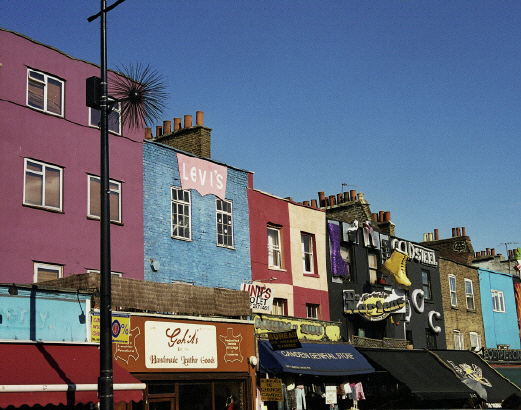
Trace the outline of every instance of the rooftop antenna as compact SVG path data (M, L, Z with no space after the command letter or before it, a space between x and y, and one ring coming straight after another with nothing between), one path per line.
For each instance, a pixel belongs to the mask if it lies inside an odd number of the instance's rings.
M356 187L356 185L350 185L346 183L342 183L342 197L344 193L344 187Z
M520 244L516 242L508 242L506 243L501 243L501 245L505 245L506 251L506 258L508 262L508 263L509 275L510 273L510 259L508 253L508 245L516 244Z

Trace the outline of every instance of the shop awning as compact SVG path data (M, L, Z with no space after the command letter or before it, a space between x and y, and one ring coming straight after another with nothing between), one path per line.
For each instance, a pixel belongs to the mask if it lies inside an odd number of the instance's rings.
M259 340L259 360L260 370L264 372L277 374L283 372L328 376L343 376L357 374L373 373L374 369L367 361L353 346L345 344L325 344L303 343L301 348L285 350L280 350L274 351L268 341L263 340Z
M500 403L512 394L521 394L521 391L513 384L495 370L485 361L480 356L473 352L460 350L432 350L431 352L441 360L445 364L455 371L459 378L464 382L468 382L469 378L480 390L484 389L486 392L486 398L484 398L487 403Z
M0 407L3 408L11 405L17 407L24 405L32 406L38 404L44 406L48 404L63 404L72 406L81 403L98 402L97 392L100 369L100 358L98 346L92 345L50 344L38 343L1 343L0 348ZM114 402L142 401L145 386L124 369L114 362L113 369Z
M421 400L460 399L467 399L472 397L476 397L476 392L468 387L459 380L457 376L434 356L425 350L370 349L359 349L362 354L367 357L372 364L380 367L387 371L396 379L405 385L415 396Z

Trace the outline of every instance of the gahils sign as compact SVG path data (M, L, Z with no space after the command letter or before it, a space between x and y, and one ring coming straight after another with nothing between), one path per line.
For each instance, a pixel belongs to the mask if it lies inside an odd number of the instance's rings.
M227 171L227 167L220 165L195 157L188 156L177 152L178 166L182 189L188 190L195 189L203 196L208 194L212 194L224 200L226 193Z

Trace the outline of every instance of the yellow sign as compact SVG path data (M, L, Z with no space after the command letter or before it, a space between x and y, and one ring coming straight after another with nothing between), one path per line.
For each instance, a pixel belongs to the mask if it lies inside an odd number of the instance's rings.
M113 312L112 315L112 342L114 343L129 344L130 314L125 314ZM100 317L99 312L94 312L91 317L91 342L100 342Z
M281 379L260 379L260 383L261 401L283 401L282 383Z

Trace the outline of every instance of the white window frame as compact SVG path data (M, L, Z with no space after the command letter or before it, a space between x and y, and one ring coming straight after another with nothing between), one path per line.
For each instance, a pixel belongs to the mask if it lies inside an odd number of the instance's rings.
M454 341L454 349L457 350L464 350L464 340L463 335L459 330L455 330L453 331Z
M57 278L63 278L63 265L51 264L47 263L35 262L33 264L33 283L41 283L43 282L38 282L38 273L39 269L45 269L49 270L56 271L58 275Z
M112 108L108 114L108 131L121 136L121 102L115 102ZM99 122L101 117L101 111L94 108L89 108L89 124L91 127L100 128ZM96 114L97 122L93 114Z
M233 202L229 200L223 200L216 197L216 240L217 246L222 247L233 249L234 247L233 206ZM223 209L224 204L229 206L230 211ZM225 217L229 218L228 223L224 219ZM224 238L229 238L231 241L224 240ZM231 232L225 232L228 228Z
M268 262L268 267L271 269L282 269L282 257L281 234L281 228L271 225L267 225L267 234ZM270 237L270 232L274 233L274 235ZM274 237L275 241L272 240Z
M63 117L64 110L64 106L65 82L62 80L54 76L52 76L40 71L28 68L27 71L27 81L26 104L27 106L40 111L54 115L59 117ZM58 113L49 110L48 103L48 88L49 80L54 81L60 84L60 100L60 112ZM29 88L31 82L39 84L43 89L43 108L30 103L29 98Z
M111 215L110 221L117 223L122 223L122 186L121 182L114 180L110 179L109 184L110 198L117 193L118 201L118 219L113 219ZM88 217L94 219L100 219L100 215L96 215L91 212L91 180L94 180L101 184L101 181L99 176L89 174L87 175L88 179L87 183L88 189L88 200L87 207L88 205L87 213ZM97 193L99 197L100 191L98 188ZM112 205L111 208L111 213L112 215Z
M27 158L24 158L24 181L23 204L29 206L58 211L62 211L63 207L63 168L40 161ZM59 172L59 205L58 207L46 205L46 177L47 169L51 169ZM27 201L26 195L28 187L27 186L27 178L28 174L36 175L41 177L41 204L32 203ZM42 171L37 171L28 169L28 163L33 163L42 167Z
M111 271L111 276L118 277L123 277L123 273L119 272ZM100 274L100 270L92 269L87 269L87 273L96 273Z
M311 319L320 319L320 305L316 304L306 303L306 318Z
M452 307L458 307L457 298L456 276L452 274L448 275L449 284L450 298L450 302ZM453 282L454 286L453 288L452 284Z
M492 289L491 291L493 312L499 312L503 313L506 312L505 305L504 295L503 291L494 290Z
M275 315L283 316L287 316L287 299L279 298L274 298L273 301L272 310L272 314Z
M466 305L467 309L471 310L475 310L475 304L473 288L473 283L471 279L465 278L465 285ZM467 292L467 286L470 285L470 292L471 293ZM471 302L471 306L469 306L469 302Z
M180 187L172 186L171 189L171 237L177 239L186 240L190 241L192 238L192 229L191 224L192 220L191 213L191 190L184 190ZM187 234L179 235L179 229L186 231L187 229ZM181 225L179 216L181 216L183 224ZM178 199L181 193L183 199ZM187 195L188 200L184 200L186 195ZM174 196L174 191L175 193L175 199Z
M469 332L470 341L471 349L476 352L480 350L481 350L481 338L478 332Z
M314 235L302 232L301 233L301 242L303 269L303 274L315 274L314 257L314 244L315 240ZM306 249L306 241L307 245L308 249ZM307 265L310 265L308 270Z

